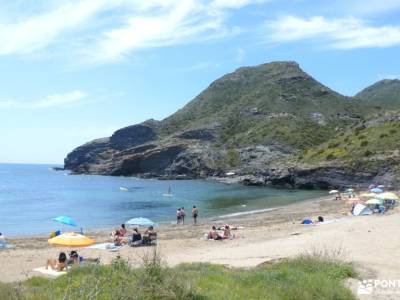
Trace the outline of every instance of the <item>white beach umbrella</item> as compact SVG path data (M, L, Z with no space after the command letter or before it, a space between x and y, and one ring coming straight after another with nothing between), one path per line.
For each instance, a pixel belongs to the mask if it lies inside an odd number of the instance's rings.
M328 192L330 193L328 194L335 194L340 192L337 190L332 190Z

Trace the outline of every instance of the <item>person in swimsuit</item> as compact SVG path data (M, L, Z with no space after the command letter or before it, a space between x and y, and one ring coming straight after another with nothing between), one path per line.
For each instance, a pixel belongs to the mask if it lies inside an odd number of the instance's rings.
M193 206L192 211L192 218L193 216L194 225L195 225L197 224L198 210L196 206Z
M65 253L63 252L62 251L59 255L59 256L58 260L54 259L48 259L46 265L46 269L50 268L49 267L53 270L60 272L67 268L67 257Z

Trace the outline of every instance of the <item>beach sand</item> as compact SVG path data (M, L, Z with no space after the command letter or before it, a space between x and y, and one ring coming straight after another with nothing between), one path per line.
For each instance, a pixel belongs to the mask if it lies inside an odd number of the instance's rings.
M227 265L233 267L252 267L261 263L295 256L303 253L324 252L338 255L340 259L354 263L362 279L400 279L400 236L398 232L400 225L400 212L397 208L383 215L377 215L357 217L348 215L349 207L345 206L343 201L333 201L332 196L293 204L271 211L214 220L200 218L200 225L192 226L191 218L187 218L187 225L181 226L171 225L158 227L159 240L158 249L165 261L171 266L186 262L207 262ZM31 270L43 266L47 258L56 258L60 251L70 251L70 248L52 248L47 243L47 237L24 237L7 239L15 248L0 251L0 259L1 281L6 282L19 281L36 274ZM138 263L146 252L151 251L153 247L134 248L126 246L115 252L108 250L86 249L78 249L80 255L94 258L98 256L103 264L109 263L119 255L134 264ZM221 225L226 224L245 227L233 232L236 236L234 240L216 241L206 241L201 239L204 234L209 231L211 225ZM300 225L301 220L305 218L316 219L319 215L324 216L325 220L334 220L330 223L322 225ZM88 232L98 242L109 242L110 229ZM356 293L358 280L353 279L348 281L350 286ZM367 295L361 299L369 299Z

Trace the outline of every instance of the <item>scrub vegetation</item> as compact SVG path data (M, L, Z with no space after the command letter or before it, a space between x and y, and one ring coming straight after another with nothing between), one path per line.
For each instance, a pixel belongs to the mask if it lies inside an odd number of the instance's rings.
M53 280L35 277L18 284L0 284L0 299L30 299L34 300L59 299L281 299L356 299L345 285L345 279L356 276L351 264L344 263L334 258L319 254L307 255L272 263L266 263L257 267L248 269L233 269L222 266L202 263L182 264L174 268L170 268L164 265L156 252L144 258L141 268L132 268L126 260L118 259L108 266L96 266L78 267L70 271L65 275Z

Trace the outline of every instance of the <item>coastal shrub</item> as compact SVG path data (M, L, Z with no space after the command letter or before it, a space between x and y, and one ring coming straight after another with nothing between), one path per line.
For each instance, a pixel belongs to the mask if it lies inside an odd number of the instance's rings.
M328 144L328 148L335 148L339 146L341 144L338 142L332 142Z
M367 137L364 135L359 135L358 138L360 140L364 139Z
M388 134L384 133L382 133L382 135L381 133L379 137L382 138L388 137Z
M367 146L369 144L368 141L362 141L360 145L363 147Z
M326 156L326 160L332 160L336 159L336 156L333 154L331 153Z
M90 266L73 269L69 273L54 280L38 278L32 278L22 283L20 288L21 294L15 294L11 285L0 284L0 299L29 299L33 300L62 299L113 299L117 300L146 299L186 299L190 300L221 299L296 299L300 300L317 299L355 299L351 292L344 284L345 279L356 275L351 265L340 261L333 257L320 254L306 254L293 259L286 259L275 262L269 262L250 269L232 268L204 263L182 264L174 268L167 267L162 261L159 255L156 251L142 257L142 267L137 269L132 268L127 261L120 259L115 259L110 266Z
M235 167L239 165L240 161L240 155L238 151L234 149L230 149L227 151L226 158L227 162L230 167Z
M364 153L364 157L365 155L367 157L372 155L372 152L370 150L366 150Z
M392 128L389 132L391 135L392 133L392 135L397 133L397 130L393 129Z

